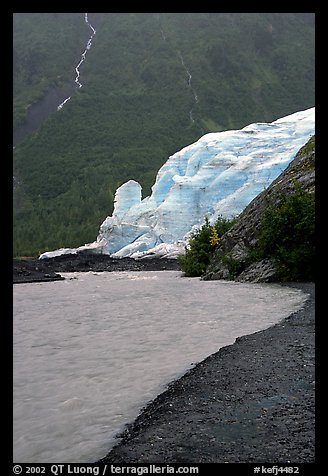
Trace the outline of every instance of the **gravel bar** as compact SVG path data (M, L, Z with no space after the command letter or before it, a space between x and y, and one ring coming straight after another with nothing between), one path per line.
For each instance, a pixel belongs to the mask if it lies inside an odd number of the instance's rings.
M298 288L309 294L309 298L302 309L275 325L263 331L237 338L234 344L224 347L197 365L178 380L170 384L167 390L146 406L135 421L126 428L119 438L118 443L99 463L114 463L118 464L139 463L169 464L232 463L254 463L295 464L315 462L315 302L314 283L289 283L284 285Z

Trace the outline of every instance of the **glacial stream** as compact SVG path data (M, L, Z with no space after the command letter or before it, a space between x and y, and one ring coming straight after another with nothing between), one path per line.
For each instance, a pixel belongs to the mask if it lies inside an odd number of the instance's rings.
M197 363L223 346L232 344L237 337L267 328L300 308L306 300L306 295L299 290L275 285L263 285L216 281L201 281L197 278L187 278L177 271L155 272L67 273L65 281L14 285L13 324L14 347L13 351L14 411L13 433L14 462L38 463L93 462L106 455L115 442L115 436L128 423L133 421L143 407L165 389L168 383L180 376Z

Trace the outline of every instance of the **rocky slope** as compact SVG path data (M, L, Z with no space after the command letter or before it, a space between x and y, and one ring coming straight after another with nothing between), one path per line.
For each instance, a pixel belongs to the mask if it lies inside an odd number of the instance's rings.
M239 217L237 222L228 232L224 234L216 250L214 257L207 269L203 279L207 280L220 279L231 279L231 268L228 264L234 263L237 270L233 278L238 281L266 282L275 281L278 277L272 260L267 258L248 264L249 252L258 244L258 233L267 205L277 205L280 201L282 196L293 192L297 183L303 191L315 193L315 137L313 136L300 150L295 158L280 176L265 190L256 197L245 209ZM226 259L222 260L223 254Z

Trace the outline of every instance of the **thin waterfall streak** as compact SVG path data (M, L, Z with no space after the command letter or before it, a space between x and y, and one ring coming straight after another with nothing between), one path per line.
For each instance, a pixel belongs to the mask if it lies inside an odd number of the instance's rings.
M195 91L192 86L192 76L189 70L185 64L185 63L180 51L178 51L178 54L180 58L182 66L183 66L188 76L188 86L192 92L192 93L194 97L195 103L198 103L198 97Z
M88 13L85 13L85 23L89 26L92 31L92 33L89 39L88 40L86 47L81 56L81 58L79 62L75 68L76 75L75 79L75 83L78 88L82 88L82 84L80 81L80 68L84 61L85 61L87 52L91 48L92 44L92 40L96 32L95 28L91 25L88 19ZM58 111L63 108L63 107L71 98L71 96L67 98L57 107L57 111Z
M92 30L94 35L96 34L96 31L90 23L89 24L88 17L88 13L85 13L85 21Z
M57 110L63 109L62 108L71 98L71 96L70 96L64 100L57 108Z
M198 102L198 97L195 91L192 86L192 76L189 70L185 64L184 60L180 51L178 51L178 55L180 59L182 65L186 72L188 76L188 80L187 83L189 88L193 95L195 104L199 103ZM193 106L189 112L189 116L191 123L194 123L195 122L193 116Z
M91 47L92 45L92 41L93 37L96 33L96 31L89 22L88 19L88 15L89 14L85 13L85 23L91 28L92 32L91 36L88 41L85 49L81 56L81 59L75 69L76 73L75 84L80 88L82 87L82 83L79 81L80 75L80 71L79 69L83 62L85 61L86 55L88 51Z
M180 59L182 65L188 76L188 80L187 81L188 87L192 93L194 99L194 103L197 104L199 101L198 96L192 86L192 76L184 61L183 57L180 51L178 49L177 53ZM189 118L191 123L194 125L195 121L193 117L193 107L192 107L189 112ZM161 35L164 41L166 42L167 38L164 32L162 26L160 29ZM203 129L202 128L202 133L204 133Z
M166 41L166 37L162 28L160 29L163 40Z

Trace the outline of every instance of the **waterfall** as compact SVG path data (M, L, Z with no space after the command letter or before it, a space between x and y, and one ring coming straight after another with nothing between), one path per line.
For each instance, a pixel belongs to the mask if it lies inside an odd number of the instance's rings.
M80 81L80 68L84 61L85 61L87 52L91 48L92 44L92 40L96 32L95 28L91 25L88 19L88 13L85 13L85 22L89 27L92 31L92 33L81 56L81 58L79 62L75 68L76 75L75 80L76 85L79 89L82 87L82 83ZM63 107L71 98L71 96L68 96L57 108L58 111L63 108Z
M192 76L190 71L186 65L184 61L184 59L180 51L176 51L172 44L171 44L170 48L178 55L182 65L188 77L187 81L188 87L192 94L194 99L194 104L192 108L190 109L189 114L190 121L193 125L195 121L193 117L193 113L194 105L196 105L199 101L198 96L196 92L192 86ZM160 30L163 41L167 42L167 37L164 32L163 28L160 25ZM156 14L155 18L160 22L159 18ZM203 128L202 130L201 128L202 134L204 134Z
M181 61L181 63L186 72L188 76L188 86L193 95L194 99L194 103L197 104L198 102L198 97L195 91L192 86L191 79L192 81L192 76L189 70L185 64L184 60L180 51L178 51L178 54ZM190 119L190 120L193 124L194 123L193 114L193 109L192 107L189 113Z

